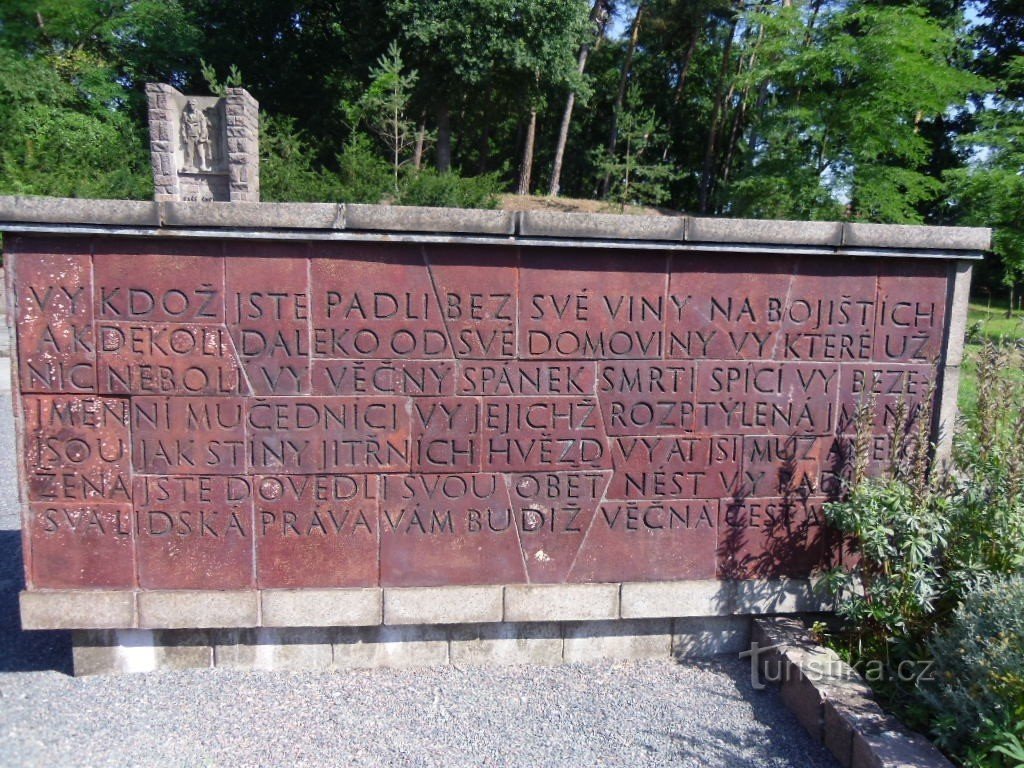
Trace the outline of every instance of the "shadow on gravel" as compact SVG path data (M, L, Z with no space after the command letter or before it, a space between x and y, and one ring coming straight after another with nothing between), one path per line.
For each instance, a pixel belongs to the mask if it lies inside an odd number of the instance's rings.
M743 700L749 704L754 719L765 727L770 735L767 741L762 733L739 734L720 723L707 722L699 740L678 734L668 734L669 738L677 745L681 758L700 758L707 765L719 765L731 768L762 768L766 765L797 768L840 768L827 750L811 738L781 700L777 687L770 686L764 690L755 690L751 684L750 662L727 654L705 660L683 660L679 663L704 667L731 679L732 687L720 686L702 693L717 695L732 701Z
M0 530L0 673L53 670L70 675L72 671L70 631L21 631L18 595L24 584L21 548L21 532L16 530Z

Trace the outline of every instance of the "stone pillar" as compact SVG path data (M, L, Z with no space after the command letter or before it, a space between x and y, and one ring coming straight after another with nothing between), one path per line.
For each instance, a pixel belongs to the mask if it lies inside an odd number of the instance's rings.
M147 84L152 167L154 175L154 200L159 201L211 202L259 202L258 102L242 88L230 88L224 98L187 96L167 84Z
M259 202L260 196L259 171L259 139L258 102L243 88L229 88L225 99L226 119L226 141L228 154L229 188L230 200L234 202Z
M149 83L146 88L151 151L151 162L154 180L154 197L155 201L180 200L175 159L177 144L175 137L176 123L174 119L175 103L181 94L171 86L163 84Z

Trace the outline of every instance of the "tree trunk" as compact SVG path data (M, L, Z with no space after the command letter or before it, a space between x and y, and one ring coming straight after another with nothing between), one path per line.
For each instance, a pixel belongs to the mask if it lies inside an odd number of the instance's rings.
M724 100L733 40L737 24L737 20L734 16L728 28L728 33L723 52L722 62L712 116L704 158L699 193L699 213L707 214L712 186L712 177L715 163L716 145L721 115L724 107Z
M535 107L531 109L527 127L523 151L519 181L517 193L520 195L528 195L530 190L536 130L537 112Z
M413 166L416 171L421 170L426 134L426 117L424 113L421 117L417 130L413 156Z
M451 170L451 137L450 114L447 102L442 102L438 107L437 115L438 123L438 130L436 154L437 169L443 173Z
M570 90L567 96L557 140L548 194L553 197L558 196L560 189L560 178L576 95L574 90ZM591 21L598 24L597 37L593 47L597 47L603 35L607 17L605 8L607 0L596 0L590 14ZM582 46L578 58L578 74L583 75L592 46L588 43Z
M624 100L638 38L640 27L645 6L644 2L640 2L630 28L630 37L625 58L620 73L618 88L614 102L607 148L610 154L614 154L618 138L618 120ZM606 175L602 183L601 197L606 197L610 184L610 176Z
M673 94L673 107L670 113L666 133L668 139L662 153L662 162L667 161L672 136L674 132L676 112L681 101L686 82L702 29L702 24L695 23L693 32L681 66L678 80Z

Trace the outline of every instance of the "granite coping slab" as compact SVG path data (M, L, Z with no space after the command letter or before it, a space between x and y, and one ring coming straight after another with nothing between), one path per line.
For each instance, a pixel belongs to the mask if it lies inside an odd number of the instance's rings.
M669 244L679 247L720 244L734 247L801 247L852 255L883 255L882 251L929 254L936 257L977 258L992 245L990 228L912 226L830 222L817 222L579 213L548 211L511 211L329 203L286 203L160 202L17 196L0 196L0 228L7 231L70 232L92 227L101 232L162 235L201 233L211 236L222 230L270 233L301 232L314 239L345 233L417 233L421 235L476 236L532 244L570 241Z

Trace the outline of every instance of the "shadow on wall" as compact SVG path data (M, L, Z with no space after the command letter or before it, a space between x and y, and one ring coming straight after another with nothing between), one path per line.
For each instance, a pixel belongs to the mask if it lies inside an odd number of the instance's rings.
M22 631L20 622L18 596L24 585L21 546L21 532L16 530L0 530L0 672L55 671L72 675L71 633L66 631Z

